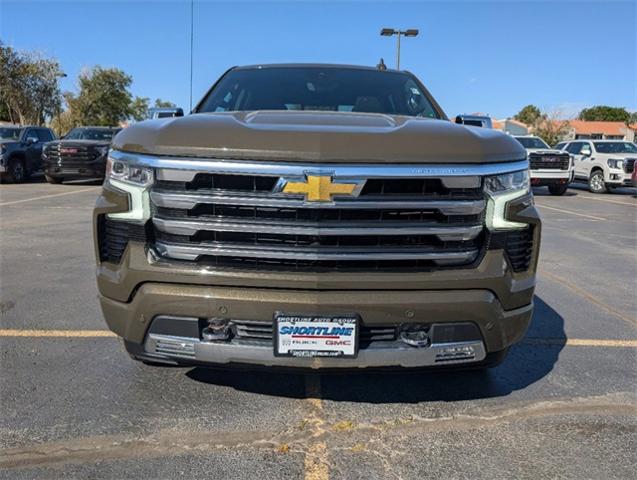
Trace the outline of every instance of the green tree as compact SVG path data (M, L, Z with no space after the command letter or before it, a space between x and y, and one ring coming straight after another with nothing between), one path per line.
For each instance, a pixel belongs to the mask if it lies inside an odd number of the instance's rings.
M149 118L150 112L150 99L147 97L135 97L131 104L131 118L136 121L141 121ZM158 98L155 100L153 108L165 108L167 107L174 108L175 104L169 101L162 100Z
M73 113L73 117L82 125L109 126L115 126L128 119L133 113L131 108L133 101L129 88L132 82L132 77L121 70L116 68L105 68L96 66L79 74L79 92L76 96L68 91L65 96L68 107Z
M637 124L637 111L630 113L629 124L634 125L632 124Z
M600 105L584 109L580 112L578 117L580 120L593 121L620 121L628 124L631 115L624 107L615 107Z
M131 104L131 117L136 121L141 121L147 119L149 114L149 97L135 97Z
M157 98L154 103L154 107L159 108L175 108L176 106L173 102L162 100L158 98Z
M556 114L551 115L543 113L536 121L532 128L533 134L538 136L544 140L548 145L553 146L562 140L567 133L570 127L569 122L565 120L558 120Z
M1 101L0 102L0 122L7 122L11 121L11 117L10 112L5 102Z
M540 109L534 105L530 104L521 109L514 117L514 119L523 123L530 126L535 124L542 115Z
M61 93L59 87L59 78L64 75L57 60L45 57L35 52L20 52L0 42L0 101L3 105L2 115L11 122L25 124L36 124L41 125L59 111L61 103Z

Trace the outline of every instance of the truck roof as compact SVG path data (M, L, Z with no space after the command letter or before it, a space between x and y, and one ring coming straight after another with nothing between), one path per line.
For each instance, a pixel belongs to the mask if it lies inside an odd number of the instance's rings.
M403 72L408 73L408 70L399 70L388 68L381 70L378 67L370 66L343 64L315 63L280 63L276 64L261 64L237 66L233 67L234 70L276 68L334 68L336 69L341 68L365 70L375 71L398 72Z

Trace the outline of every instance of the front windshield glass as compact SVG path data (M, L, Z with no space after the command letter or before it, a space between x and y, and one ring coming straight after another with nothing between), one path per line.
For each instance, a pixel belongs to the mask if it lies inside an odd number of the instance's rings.
M19 128L5 127L0 127L0 138L4 139L17 140L19 139L21 129Z
M534 137L516 137L516 139L524 148L531 149L548 149L549 147L542 139Z
M623 153L637 153L637 147L634 143L626 142L594 142L595 148L597 152L606 154Z
M419 85L411 75L405 73L349 68L299 67L282 67L280 68L254 68L233 70L225 75L200 105L197 112L213 112L265 110L355 112L379 113L436 118L442 118Z
M68 133L63 139L84 140L91 140L104 141L109 142L117 131L109 129L97 129L79 128L75 128Z

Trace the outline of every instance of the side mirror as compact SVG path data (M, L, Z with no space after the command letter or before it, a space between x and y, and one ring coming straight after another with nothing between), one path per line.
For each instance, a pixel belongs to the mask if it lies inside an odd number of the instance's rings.
M39 141L37 137L27 137L26 140L26 145L29 146L33 144L38 143L38 141Z
M581 154L586 157L590 157L591 155L591 150L583 150L582 149Z

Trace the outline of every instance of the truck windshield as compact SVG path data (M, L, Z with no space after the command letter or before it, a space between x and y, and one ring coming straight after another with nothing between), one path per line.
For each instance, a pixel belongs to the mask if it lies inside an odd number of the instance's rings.
M118 131L107 129L97 129L79 128L75 128L70 131L63 139L85 140L110 141L115 133Z
M291 110L378 113L435 118L442 117L412 75L406 73L350 68L300 67L269 67L267 68L241 68L228 72L200 104L196 112L254 111L259 110Z
M626 142L594 142L595 148L598 153L610 154L617 153L637 153L637 147L634 143Z
M17 140L19 139L21 130L20 128L14 128L0 127L0 138L4 139Z
M516 139L524 148L531 149L547 149L551 148L540 138L529 137L516 137Z

